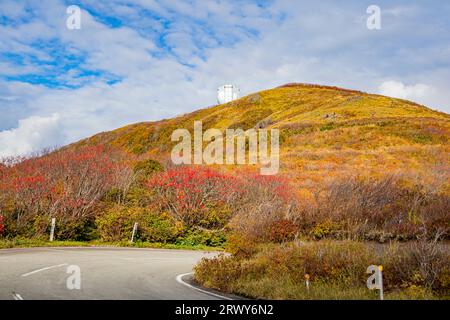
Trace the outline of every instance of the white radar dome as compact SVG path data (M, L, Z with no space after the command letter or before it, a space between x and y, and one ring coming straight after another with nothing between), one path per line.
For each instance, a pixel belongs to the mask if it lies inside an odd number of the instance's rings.
M238 87L233 85L224 85L220 87L219 87L217 91L217 99L219 104L222 104L230 102L239 98L240 91Z

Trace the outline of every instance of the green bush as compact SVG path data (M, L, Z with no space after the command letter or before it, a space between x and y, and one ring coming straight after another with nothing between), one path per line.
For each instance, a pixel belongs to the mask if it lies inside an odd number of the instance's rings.
M103 241L113 241L130 240L134 223L138 222L138 228L136 236L136 240L165 243L174 241L183 228L170 217L164 214L156 214L149 209L138 207L131 207L115 206L107 210L105 214L97 218L97 224L100 236Z
M151 203L151 191L146 188L139 186L135 186L131 187L126 196L126 204L131 207L149 207Z
M208 230L198 229L196 230L189 230L185 232L182 236L177 239L177 244L190 246L203 245L214 247L220 247L224 245L226 238L224 232L220 231Z
M100 238L97 230L94 218L78 218L69 219L65 218L61 219L56 218L55 235L55 239L63 241L67 240L80 241L88 241ZM50 232L50 223L47 230L47 234L51 233Z
M133 171L134 171L136 175L136 179L137 183L142 185L142 184L146 182L151 175L156 172L164 171L164 167L157 161L151 159L147 159L145 160L140 161L134 166Z
M34 235L34 231L30 230L30 219L24 215L24 218L15 211L7 212L3 211L4 222L4 231L3 235L10 238L19 236L30 237Z
M96 221L100 237L104 241L118 241L125 240L126 238L130 239L131 234L136 215L134 211L130 209L118 206L115 206L108 210L102 215L98 217Z
M104 198L104 201L108 203L120 203L120 200L124 198L125 196L124 191L116 187L113 187L107 192Z
M50 234L51 224L51 217L44 214L37 214L32 217L27 217L27 219L17 219L17 213L5 215L5 228L7 232L5 234L8 238L21 237L32 239L48 239ZM98 234L97 232L94 218L90 217L83 217L57 216L56 215L55 236L55 240L62 240L87 241L98 239Z
M174 242L180 232L182 232L183 228L181 224L175 222L175 220L168 215L164 214L160 215L151 213L142 215L140 221L139 238L144 241L165 243L170 242Z

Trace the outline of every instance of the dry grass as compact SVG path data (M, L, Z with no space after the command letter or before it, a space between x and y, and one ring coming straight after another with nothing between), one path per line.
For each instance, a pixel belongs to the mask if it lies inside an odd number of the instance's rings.
M305 243L298 242L281 245L264 245L259 247L256 253L246 258L240 258L236 256L222 256L218 258L202 260L195 268L195 279L204 286L253 298L272 299L378 299L377 292L369 291L365 283L367 278L366 269L371 264L384 265L384 283L386 290L385 299L426 299L449 298L450 260L449 251L440 244L432 243L420 243L416 246L393 245L389 246L376 246L350 241L339 242L333 241L322 241ZM311 275L311 289L306 290L304 274Z

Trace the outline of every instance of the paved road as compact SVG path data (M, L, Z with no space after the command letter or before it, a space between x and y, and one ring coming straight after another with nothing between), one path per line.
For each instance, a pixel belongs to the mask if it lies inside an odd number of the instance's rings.
M193 267L202 257L214 255L215 254L196 251L125 248L25 248L23 249L8 249L0 250L0 299L17 299L142 299L216 299L220 298L195 290L175 280L178 275L191 272ZM81 277L80 289L68 290L67 285L67 279L73 275L66 272L71 265L79 266Z

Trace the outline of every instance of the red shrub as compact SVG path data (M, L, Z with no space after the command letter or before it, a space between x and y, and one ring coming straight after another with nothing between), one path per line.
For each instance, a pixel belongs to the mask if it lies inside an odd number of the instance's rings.
M291 241L295 238L295 236L298 231L298 226L290 220L285 219L281 219L273 223L269 228L269 240L272 242L280 243L284 242Z
M123 176L126 170L131 170L120 163L117 153L102 146L89 146L76 149L58 151L37 158L21 159L11 166L4 168L0 171L0 197L7 197L13 205L17 225L25 225L34 220L36 234L44 232L48 225L49 217L56 217L58 221L62 223L70 221L76 223L94 214L94 209L98 202L111 187L117 183L118 177ZM36 218L39 215L44 223L36 225Z
M245 171L231 174L218 172L204 167L178 167L154 176L148 183L148 188L154 192L155 200L159 210L167 212L175 218L190 227L196 226L211 227L223 227L231 219L229 226L237 237L242 236L247 239L267 239L271 237L276 241L283 241L294 238L293 226L286 220L289 212L289 204L292 200L292 193L286 180L282 178L273 176L263 176ZM283 226L280 230L275 231L279 226ZM220 223L213 223L220 219Z
M4 219L2 215L0 215L0 234L1 236L4 232Z
M238 195L241 190L241 185L237 179L229 175L201 167L178 167L156 175L151 178L147 185L154 193L157 204L161 210L169 212L173 217L189 226L197 224L202 224L202 220L206 219L211 210L226 206Z

